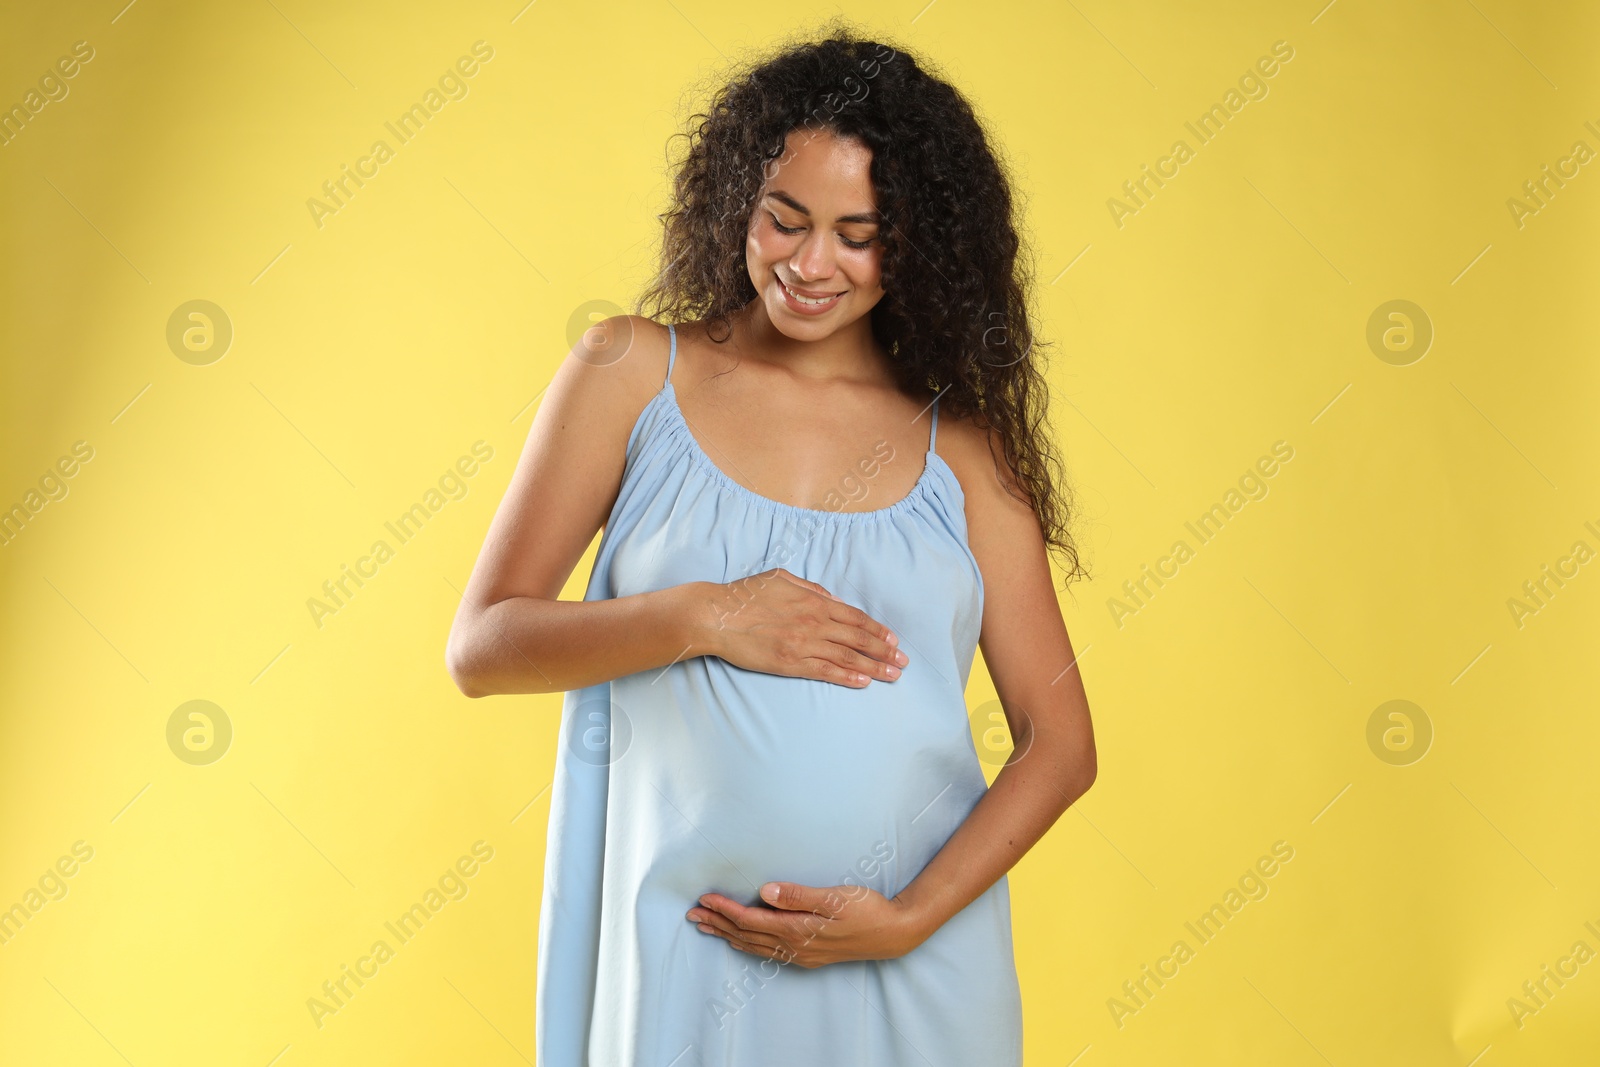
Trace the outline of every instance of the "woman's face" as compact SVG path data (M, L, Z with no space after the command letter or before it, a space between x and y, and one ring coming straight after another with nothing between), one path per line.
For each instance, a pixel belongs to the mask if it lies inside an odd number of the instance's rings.
M785 154L768 164L767 178L750 220L746 249L747 271L769 318L780 332L796 340L818 340L864 317L885 294L880 285L882 253L874 192L869 173L872 151L860 142L825 130L818 133L797 129L788 135Z

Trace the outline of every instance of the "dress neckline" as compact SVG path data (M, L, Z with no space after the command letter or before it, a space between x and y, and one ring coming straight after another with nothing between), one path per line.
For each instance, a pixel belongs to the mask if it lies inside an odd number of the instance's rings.
M960 493L959 484L943 459L930 447L924 454L924 467L913 487L899 500L880 508L863 511L838 511L793 505L757 493L734 480L715 463L693 435L678 404L674 387L669 380L656 395L656 400L665 399L670 414L668 428L682 437L687 451L696 465L715 482L733 494L755 505L784 514L816 521L851 522L875 522L911 508L930 491L939 472L944 471Z

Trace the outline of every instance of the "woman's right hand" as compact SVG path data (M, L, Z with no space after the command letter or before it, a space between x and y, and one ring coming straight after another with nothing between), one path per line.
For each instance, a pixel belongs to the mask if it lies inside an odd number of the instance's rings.
M712 608L704 636L710 646L707 651L740 667L765 673L821 680L861 689L874 680L893 681L910 658L896 646L898 639L886 626L835 596L819 584L800 578L780 567L728 583L705 583L712 593Z

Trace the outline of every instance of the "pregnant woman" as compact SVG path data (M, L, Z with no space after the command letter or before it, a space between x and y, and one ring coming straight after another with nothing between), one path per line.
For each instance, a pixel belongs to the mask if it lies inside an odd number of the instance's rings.
M591 329L554 376L462 600L446 651L449 671L465 695L563 692L538 945L536 1037L539 1067L1018 1067L1022 1024L1006 873L1095 778L1089 710L1055 595L1048 553L1061 551L1068 580L1080 573L1053 470L1008 182L967 102L905 53L843 33L787 48L727 83L689 137L666 223L661 271L637 306L651 315L616 315ZM1013 750L988 788L963 695L980 644L1005 713L983 724L985 757L1010 734ZM557 598L600 527L604 529L582 603Z

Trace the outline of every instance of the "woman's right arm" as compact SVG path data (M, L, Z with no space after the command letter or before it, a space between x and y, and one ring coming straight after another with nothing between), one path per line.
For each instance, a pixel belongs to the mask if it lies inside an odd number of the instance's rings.
M563 587L608 515L620 489L627 439L638 416L664 379L667 360L665 329L638 316L617 316L599 325L585 339L603 336L628 349L622 358L580 340L557 370L537 411L511 481L492 521L453 622L446 649L446 667L460 690L470 698L498 694L558 692L582 687L706 652L692 647L709 614L709 583L694 583L636 595L593 601L557 601Z

